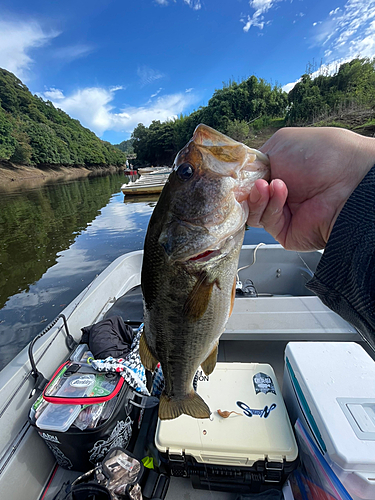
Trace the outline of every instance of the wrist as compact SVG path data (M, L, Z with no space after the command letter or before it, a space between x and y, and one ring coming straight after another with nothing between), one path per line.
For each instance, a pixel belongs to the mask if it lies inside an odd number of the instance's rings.
M375 139L368 137L358 135L351 132L355 136L356 147L352 149L351 160L346 171L346 175L344 174L343 184L341 187L341 201L338 205L334 216L331 222L327 236L327 240L340 213L349 199L350 197L375 164ZM347 145L351 147L354 146L348 140Z
M375 164L375 139L369 137L361 136L360 154L358 160L358 161L362 163L362 166L358 165L357 167L362 170L359 181L357 185L360 183L370 170Z

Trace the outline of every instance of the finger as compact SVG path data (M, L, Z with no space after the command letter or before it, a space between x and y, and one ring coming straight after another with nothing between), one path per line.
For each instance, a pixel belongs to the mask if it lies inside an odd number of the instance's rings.
M286 204L286 200L288 195L288 191L284 182L279 179L275 179L271 183L269 187L270 196L269 201L263 212L260 223L275 239L282 243L285 238L285 234L290 220L290 212Z
M266 208L269 201L270 196L269 185L265 180L261 179L256 181L252 189L248 198L249 212L247 223L249 226L256 227L261 227L260 221Z

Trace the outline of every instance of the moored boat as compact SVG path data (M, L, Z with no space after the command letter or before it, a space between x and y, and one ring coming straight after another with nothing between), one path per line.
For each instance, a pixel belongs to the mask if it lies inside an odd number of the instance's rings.
M321 257L320 251L302 253L286 251L279 245L266 245L261 247L243 246L239 264L238 294L235 299L233 313L220 340L218 363L268 363L273 367L279 386L283 385L285 349L289 341L308 342L353 342L363 345L361 337L353 327L323 305L319 298L305 288L305 284L312 276ZM37 500L42 497L46 500L52 496L43 495L55 466L54 456L27 420L30 408L38 393L29 398L35 386L35 379L26 348L0 372L0 489L2 498ZM143 251L135 251L121 256L109 266L62 311L72 337L79 343L82 327L96 323L109 314L121 314L126 322L132 325L139 325L142 321L142 299L140 288ZM34 345L34 358L40 371L48 380L57 368L68 356L70 351L64 333L64 322L60 317ZM212 498L201 490L193 490L189 480L181 477L172 477L167 499L183 498L184 494L193 499ZM79 475L59 468L54 480L60 482ZM231 499L237 497L236 493L215 493L215 498Z
M168 167L154 167L150 166L152 167L142 167L138 169L139 174L143 175L146 174L159 174L170 173L171 171L172 170Z
M160 174L154 175L154 173L145 174L140 176L135 182L130 182L121 186L121 191L126 195L143 195L157 193L161 192L169 176L169 171Z

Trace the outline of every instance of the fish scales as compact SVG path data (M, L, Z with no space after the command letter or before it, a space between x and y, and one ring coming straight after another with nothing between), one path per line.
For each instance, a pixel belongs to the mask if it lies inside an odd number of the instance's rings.
M237 142L202 124L197 127L191 140L177 155L173 170L163 190L150 220L145 240L141 282L144 301L144 330L140 343L141 360L147 369L153 370L160 361L165 380L165 388L160 398L159 415L161 419L175 418L184 413L197 418L208 418L211 410L194 390L192 384L194 376L200 365L207 376L213 371L216 363L218 341L233 308L236 274L248 211L246 199L255 180L269 176L268 160L266 156Z

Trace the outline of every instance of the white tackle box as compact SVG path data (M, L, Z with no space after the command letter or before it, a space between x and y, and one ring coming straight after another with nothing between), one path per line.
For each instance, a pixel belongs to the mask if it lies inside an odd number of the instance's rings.
M200 371L197 391L211 409L211 419L196 419L184 414L173 420L158 421L155 439L156 445L171 474L190 477L194 487L206 489L215 489L223 491L259 491L260 484L273 487L282 485L289 474L297 465L298 449L279 386L271 365L254 363L217 363L214 373L207 377ZM236 412L224 419L217 411Z
M375 362L360 345L353 342L290 342L286 348L283 393L292 422L298 417L314 439L323 455L343 485L354 500L375 500Z

